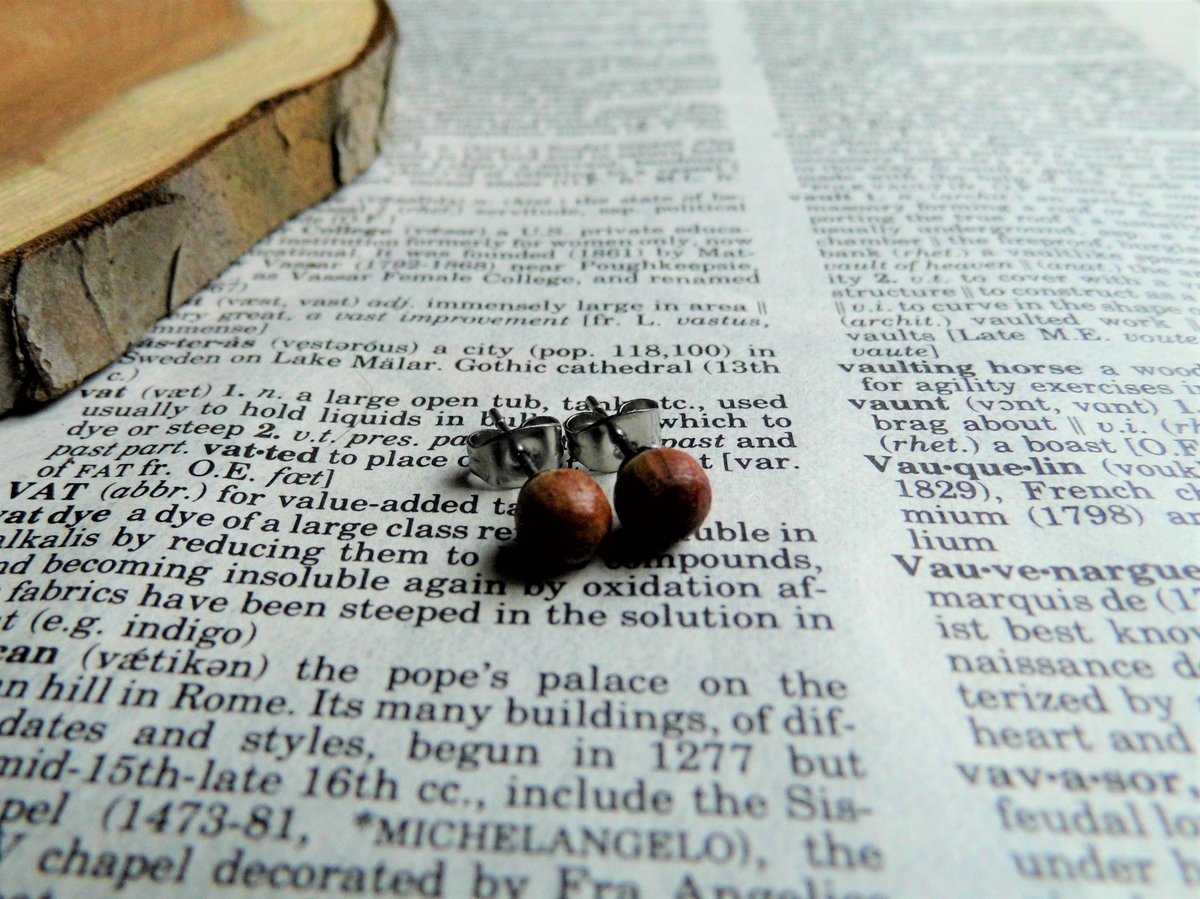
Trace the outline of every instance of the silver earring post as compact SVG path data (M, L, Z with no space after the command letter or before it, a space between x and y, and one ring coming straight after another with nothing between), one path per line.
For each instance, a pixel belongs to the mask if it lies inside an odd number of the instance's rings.
M469 471L493 488L504 489L518 487L540 472L564 467L565 457L562 425L557 419L547 416L534 417L513 428L509 427L497 410L492 409L490 415L497 427L480 429L469 435L467 439Z
M604 472L616 471L626 459L645 449L658 446L661 440L661 409L656 401L648 399L636 399L623 403L617 411L610 415L599 404L593 396L586 398L591 410L577 413L566 420L565 427L570 456L589 469Z

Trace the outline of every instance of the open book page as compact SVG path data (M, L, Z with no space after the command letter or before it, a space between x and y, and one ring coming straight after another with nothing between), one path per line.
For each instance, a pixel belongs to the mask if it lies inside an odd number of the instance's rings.
M392 895L466 897L1167 897L1200 890L1197 688L1200 667L1200 295L1198 291L1195 5L1143 3L1118 14L1087 4L639 3L413 3L401 7L393 142L364 179L275 234L109 369L51 407L0 422L4 480L0 519L0 879L4 896ZM697 535L659 555L611 555L551 579L528 580L512 563L514 490L492 490L465 474L466 439L494 405L510 421L578 412L592 393L608 408L637 397L661 402L664 441L694 454L713 482L713 511Z

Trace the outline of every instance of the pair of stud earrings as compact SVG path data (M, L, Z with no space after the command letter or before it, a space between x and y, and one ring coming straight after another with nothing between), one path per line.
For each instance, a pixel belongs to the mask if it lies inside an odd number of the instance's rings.
M660 406L650 399L631 400L609 415L592 396L587 397L588 410L571 416L563 425L550 416L534 417L511 429L495 408L490 413L496 428L476 431L467 438L469 470L489 485L503 489L522 485L516 508L517 543L532 560L543 567L578 566L592 558L613 527L613 510L598 483L579 469L566 467L566 453L589 469L602 472L618 471L613 503L627 535L639 549L648 552L662 549L694 532L707 516L711 503L711 487L703 468L689 453L660 446Z

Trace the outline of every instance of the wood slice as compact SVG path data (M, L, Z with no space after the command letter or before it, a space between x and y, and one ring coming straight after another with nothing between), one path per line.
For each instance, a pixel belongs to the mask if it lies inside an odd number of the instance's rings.
M162 317L184 302L272 229L360 174L378 153L386 116L388 79L397 30L382 0L5 0L0 46L0 287L0 412L60 395L115 359Z

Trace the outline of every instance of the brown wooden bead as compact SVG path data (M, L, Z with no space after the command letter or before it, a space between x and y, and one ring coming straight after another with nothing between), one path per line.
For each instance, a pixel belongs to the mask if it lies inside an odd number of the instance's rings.
M614 505L622 524L646 550L663 548L693 533L702 523L710 510L712 497L711 485L702 467L691 455L675 448L656 448L639 452L626 461L619 472L614 491Z
M593 557L612 527L612 511L608 499L596 481L582 471L564 468L539 473L527 482L518 495L516 514L517 541L522 550L536 562L549 566L575 566L583 564Z

